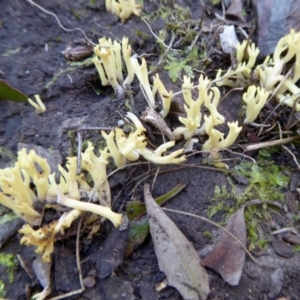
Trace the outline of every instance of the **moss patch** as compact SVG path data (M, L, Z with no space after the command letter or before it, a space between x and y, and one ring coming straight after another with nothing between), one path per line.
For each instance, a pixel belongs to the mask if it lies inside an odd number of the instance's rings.
M255 199L259 199L264 202L263 205L258 205L248 206L245 210L245 218L247 227L249 247L251 251L256 247L261 249L265 247L267 243L261 226L263 220L270 220L270 213L274 208L270 205L266 203L267 200L280 202L284 202L284 191L288 184L289 180L289 170L287 167L279 166L272 161L272 150L261 150L258 157L257 164L249 162L244 162L234 167L231 171L231 175L227 177L228 185L220 186L215 186L214 195L212 199L212 203L207 212L208 216L211 217L218 212L225 212L227 219L247 202ZM247 185L241 186L234 183L240 179Z

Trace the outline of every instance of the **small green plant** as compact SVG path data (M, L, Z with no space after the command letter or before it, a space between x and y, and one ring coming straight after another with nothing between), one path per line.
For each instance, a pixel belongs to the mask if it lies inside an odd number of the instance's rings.
M232 175L236 178L240 177L247 182L245 189L237 186L231 176L227 176L228 186L216 186L212 201L217 203L208 208L207 214L210 218L219 211L225 211L228 218L247 202L255 199L259 199L264 202L263 205L255 205L247 206L244 214L247 226L249 247L251 249L256 247L260 249L264 248L267 243L261 227L261 221L270 219L270 211L274 208L265 201L271 201L284 202L284 189L288 184L289 178L284 172L289 170L275 164L272 158L274 150L261 150L258 157L257 164L248 162L244 162L232 168Z
M7 271L9 283L13 282L14 277L13 276L14 269L16 268L17 263L15 257L15 255L11 254L0 253L0 264L6 267L7 269ZM1 292L1 288L0 286L0 290Z
M180 75L183 73L191 78L194 78L193 65L197 64L198 58L198 52L195 46L189 53L186 57L183 57L181 51L180 52L176 52L170 53L167 57L164 67L165 70L167 70L170 77L173 82L176 82Z
M0 280L0 297L3 298L5 297L6 293L5 286L4 282Z

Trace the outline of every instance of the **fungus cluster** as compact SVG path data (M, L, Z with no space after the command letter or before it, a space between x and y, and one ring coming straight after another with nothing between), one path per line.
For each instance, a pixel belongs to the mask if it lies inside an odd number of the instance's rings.
M99 45L95 45L94 52L97 55L92 59L97 69L103 86L110 85L112 86L117 96L121 96L123 93L123 89L125 89L126 85L130 85L134 78L134 73L131 58L131 47L128 43L128 38L123 37L122 42L122 48L119 42L115 41L113 43L111 39L104 38L99 39ZM122 56L125 62L128 76L124 80L122 72ZM122 55L121 53L121 47L122 49Z
M113 0L106 0L105 4L106 6L106 10L111 13L116 15L120 18L123 23L128 19L129 19L132 14L137 15L135 16L140 16L141 11L143 6L136 4L135 0L117 0L119 1Z
M154 150L147 148L146 130L136 115L128 111L126 118L133 123L135 129L126 135L121 128L116 128L108 133L101 131L107 145L98 156L94 154L94 146L89 142L87 149L81 154L82 164L85 173L77 175L77 157L67 157L66 169L59 165L60 179L58 183L46 160L40 157L32 150L28 154L24 148L18 152L18 160L13 167L0 170L0 203L11 209L28 223L20 231L24 235L20 242L28 245L35 245L38 253L43 253L43 259L49 261L54 248L53 244L58 233L62 233L85 211L98 215L111 221L117 228L122 223L123 215L112 212L110 188L107 179L106 166L111 156L117 167L122 167L129 161L137 161L140 157L157 164L177 164L185 161L184 149L179 149L166 155L167 150L175 145L174 139L184 138L188 143L195 136L207 134L208 138L202 146L202 150L215 151L227 148L234 143L242 128L238 126L238 122L228 122L229 133L226 137L215 127L225 123L225 118L217 110L221 94L218 87L212 87L210 80L200 75L198 86L198 95L196 99L192 94L193 85L189 77L184 76L182 88L186 116L178 118L182 125L173 130L171 141L163 143ZM272 59L268 56L263 64L258 66L253 70L259 51L254 44L247 46L246 41L237 46L237 66L235 70L229 70L226 76L221 77L220 69L215 80L218 86L227 85L233 87L249 87L243 95L243 101L247 104L245 123L250 123L254 121L265 104L271 92L276 94L280 102L300 110L300 104L293 105L300 90L295 84L300 78L300 34L291 29L290 34L282 38L277 45ZM149 81L146 61L143 57L141 65L135 57L131 57L131 48L128 44L128 38L123 37L122 44L102 38L94 49L96 55L93 59L103 85L111 85L119 97L133 80L135 74L139 81L150 110L158 115L163 120L169 113L173 92L166 89L158 74L153 77L153 86ZM60 218L45 226L36 230L30 226L40 225L42 216L35 208L37 202L51 205L55 204L58 209L70 208ZM139 8L133 0L115 2L117 1L106 1L107 9L118 15L124 21L129 15L129 6L134 8L131 13L137 13ZM284 69L294 60L293 72L289 76L283 74ZM162 110L157 114L155 99L157 93L161 98ZM253 74L260 83L260 88L252 84ZM123 60L127 69L127 77L123 77ZM99 204L83 202L84 196ZM86 176L87 172L94 183L89 183ZM39 97L35 97L39 103Z
M217 73L216 80L218 80L217 85L220 86L225 85L233 87L244 87L251 86L253 79L258 81L261 88L261 90L257 91L257 95L262 94L271 93L275 94L280 103L284 104L290 107L294 107L294 103L300 92L300 88L296 86L296 82L300 79L300 32L295 32L295 30L291 29L289 34L281 38L276 47L272 58L269 56L265 59L263 63L254 68L255 62L260 50L253 44L247 47L247 43L245 41L237 46L237 56L236 56L238 64L235 70L231 70L227 73L226 77L221 80L221 70ZM300 104L298 102L295 106L296 111L300 111ZM252 102L247 101L247 108ZM252 92L253 95L253 88L251 88Z
M152 150L146 147L147 143L144 133L146 130L141 123L137 117L133 113L128 112L126 116L132 121L136 129L127 136L123 133L122 129L118 128L108 134L102 131L102 135L106 141L109 150L112 156L117 167L121 167L126 164L126 160L133 161L138 160L140 156L144 157L148 161L158 164L177 164L186 160L185 156L180 156L184 151L184 149L180 149L173 152L167 155L163 155L169 148L174 146L176 142L172 141L160 145L156 150Z
M82 153L82 166L91 176L93 180L93 186L87 183L83 175L76 175L77 157L71 157L67 159L66 169L59 165L60 179L58 184L55 180L55 174L50 174L50 167L47 162L47 160L40 157L32 150L27 154L25 148L18 152L18 159L14 167L4 169L0 170L0 203L14 211L18 216L22 218L28 223L19 231L24 234L21 243L33 245L37 246L37 252L43 253L43 259L49 261L55 237L59 233L63 233L65 228L69 228L74 220L80 216L83 211L88 211L108 219L117 227L122 223L122 214L115 213L111 210L110 195L110 189L107 181L106 168L109 155L106 148L100 152L100 156L96 156L93 151L94 148L90 142L86 151ZM59 220L54 221L45 227L34 230L30 225L40 225L42 216L35 208L35 203L38 201L49 205L57 203L72 209L63 213ZM80 201L83 195L93 196L93 200L97 200L100 204L88 203Z
M235 141L242 128L243 127L238 127L238 122L228 122L229 132L228 136L224 139L224 134L213 127L225 123L225 118L216 110L220 99L220 93L217 87L210 88L210 80L209 80L201 75L199 78L198 91L198 97L194 100L192 97L192 88L193 86L189 77L184 76L184 82L182 86L182 91L185 102L184 109L186 113L186 117L179 117L179 121L185 126L178 126L173 132L174 136L178 139L182 134L187 141L191 140L193 136L207 134L209 138L202 146L203 150L218 150L226 148L232 145ZM209 110L210 114L209 116L204 115L204 121L201 126L202 115L201 110L202 104Z

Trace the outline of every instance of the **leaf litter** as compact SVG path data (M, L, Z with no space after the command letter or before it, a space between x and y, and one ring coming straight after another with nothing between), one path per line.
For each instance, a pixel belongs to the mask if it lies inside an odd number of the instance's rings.
M239 243L224 231L222 231L222 234L215 247L213 251L208 254L201 262L202 266L208 267L217 271L228 284L235 286L239 283L244 265L245 261L245 252L240 243ZM244 217L244 211L245 205L233 215L231 217L226 227L225 228L231 233L245 246L247 237L246 230L246 225Z
M176 288L183 298L191 300L195 299L206 299L210 291L208 275L206 271L201 265L200 259L196 251L193 246L171 220L155 202L150 192L150 188L149 184L144 184L144 195L149 221L150 231L154 245L155 251L158 261L159 269L164 272L167 278L168 284Z

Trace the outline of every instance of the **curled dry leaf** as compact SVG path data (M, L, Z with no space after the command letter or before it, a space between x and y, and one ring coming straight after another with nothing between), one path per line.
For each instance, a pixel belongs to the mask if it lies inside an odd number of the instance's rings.
M243 1L241 0L232 0L230 5L225 14L227 15L225 16L235 17L239 19L243 22L245 22L245 17L243 15Z
M232 237L228 235L225 231L222 231L222 235L218 241L213 251L208 254L201 262L202 266L208 267L218 272L226 282L235 287L239 283L244 265L245 261L245 252L240 243ZM226 227L225 228L233 235L245 246L246 244L246 226L244 218L244 206L236 212L230 219Z
M160 270L165 273L169 284L177 289L184 299L194 300L202 299L202 300L206 299L210 291L208 275L203 267L201 267L199 256L193 246L176 226L156 203L153 198L150 192L149 185L145 183L144 188L144 195L149 221L150 229Z
M168 126L162 116L153 109L147 107L142 116L140 118L146 122L150 123L156 127L166 136L172 141L176 140L175 139L173 134Z

